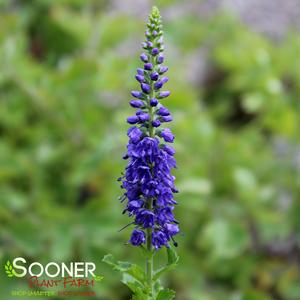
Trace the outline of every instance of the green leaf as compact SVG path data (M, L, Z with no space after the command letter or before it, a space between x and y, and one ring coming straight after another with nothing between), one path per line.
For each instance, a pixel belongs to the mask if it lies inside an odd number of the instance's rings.
M168 249L167 247L168 260L168 264L177 264L179 259L179 258L175 250L171 247L169 247Z
M154 291L154 294L157 295L162 288L162 286L160 280L156 280L153 287Z
M174 299L175 295L175 292L172 290L168 289L164 289L160 291L157 296L156 300L170 300Z
M170 247L168 248L167 249L167 256L168 258L167 265L161 268L156 271L153 277L153 280L157 280L162 274L167 272L173 269L177 266L179 258L175 250L171 247Z
M124 272L123 277L121 281L126 285L133 291L135 292L136 290L144 288L143 287L143 285L138 281L130 275L126 273L125 274Z
M143 290L138 289L134 294L132 297L132 300L152 300L152 296L150 299L148 295L143 292Z
M146 280L144 271L138 266L138 265L127 262L119 261L115 261L112 255L108 254L109 255L105 255L102 261L112 266L113 266L114 270L120 271L122 273L128 274L136 280L143 286L143 284Z

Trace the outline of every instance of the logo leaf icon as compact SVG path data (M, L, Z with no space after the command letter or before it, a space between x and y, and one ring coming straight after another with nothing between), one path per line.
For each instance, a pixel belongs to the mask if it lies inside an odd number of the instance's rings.
M14 270L9 260L8 260L5 265L5 271L8 277L14 277L15 275Z
M102 280L104 277L100 275L95 275L94 278L94 280L99 282L102 281Z

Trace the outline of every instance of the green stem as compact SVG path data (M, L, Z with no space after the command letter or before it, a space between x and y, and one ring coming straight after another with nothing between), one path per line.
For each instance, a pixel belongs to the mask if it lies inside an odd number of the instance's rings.
M153 276L153 259L152 244L151 240L152 234L152 230L153 229L149 228L147 230L147 247L148 253L146 261L146 270L147 282L151 292L151 296L152 296L153 290L153 284L152 280Z
M147 235L146 245L148 253L146 261L146 270L147 282L151 292L151 297L153 294L153 257L152 236L152 228L148 228L146 233ZM153 107L151 107L150 103L150 99L152 99L154 95L154 87L152 81L151 83L151 92L148 99L148 108L150 117L149 124L149 135L152 139L155 135L154 128L152 125L152 122L154 118L154 111ZM152 210L153 203L153 199L149 199L148 203L147 204L147 209Z

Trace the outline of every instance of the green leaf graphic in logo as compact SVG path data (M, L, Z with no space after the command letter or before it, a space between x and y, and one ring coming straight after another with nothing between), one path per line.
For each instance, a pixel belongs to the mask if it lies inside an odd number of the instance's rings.
M5 265L5 272L6 272L8 277L14 277L15 275L15 271L12 266L9 260L8 260Z
M99 281L97 282L103 281L101 280L105 277L98 275L94 275L94 277L93 277L95 281Z

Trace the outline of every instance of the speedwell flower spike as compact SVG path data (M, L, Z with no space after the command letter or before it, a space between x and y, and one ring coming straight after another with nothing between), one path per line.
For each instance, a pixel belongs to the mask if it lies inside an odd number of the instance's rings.
M143 44L144 50L139 57L144 64L143 76L140 68L137 72L136 78L140 83L141 91L131 91L132 96L142 100L131 100L129 105L138 109L134 115L127 118L127 123L136 125L128 129L129 142L127 146L127 156L129 160L122 183L127 201L125 209L129 216L134 218L134 228L129 242L136 247L147 243L147 238L142 238L144 233L151 241L153 248L157 250L163 246L169 247L170 242L179 231L178 222L174 219L172 211L176 202L173 197L173 193L177 191L174 185L174 177L170 172L177 165L173 156L175 152L165 145L164 142L171 143L175 140L170 128L161 128L164 122L173 121L169 110L159 103L157 99L169 97L170 91L160 91L168 81L168 77L161 75L169 69L165 66L160 66L164 61L161 22L158 10L154 8L149 18L146 33L146 40Z
M140 56L142 67L137 69L135 77L140 86L140 90L135 90L130 93L135 99L130 100L129 105L136 109L135 113L127 118L127 122L133 126L129 128L127 133L129 140L127 146L127 151L123 158L129 160L124 175L119 180L124 191L124 195L120 197L120 201L125 205L123 212L127 214L132 219L130 223L121 229L132 227L132 233L127 243L142 248L146 255L146 272L137 266L126 262L114 262L112 255L106 255L103 260L117 269L129 275L124 282L131 288L134 294L134 299L146 300L173 299L175 293L169 289L163 289L158 281L160 275L176 266L178 257L172 246L177 246L174 236L179 233L178 223L173 214L174 207L177 203L174 199L173 194L178 192L174 184L175 177L171 173L172 169L176 167L176 162L174 158L175 149L167 143L173 143L175 138L170 129L164 126L164 123L171 122L172 117L168 109L158 101L164 99L170 95L170 91L163 90L169 79L164 75L168 70L168 66L162 65L165 60L163 53L164 48L163 41L163 34L159 10L155 6L150 14L145 34L146 40L142 44L143 51ZM168 264L154 272L153 267L153 258L156 251L164 247L168 250Z

